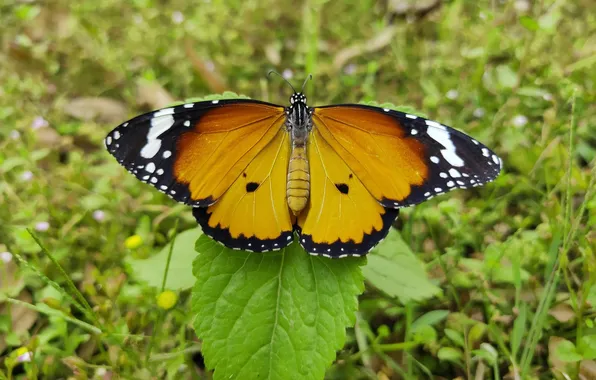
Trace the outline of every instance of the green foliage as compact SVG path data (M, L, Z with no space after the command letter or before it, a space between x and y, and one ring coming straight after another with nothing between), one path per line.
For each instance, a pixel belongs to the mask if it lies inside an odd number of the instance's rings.
M379 244L368 257L367 265L362 270L367 281L390 296L398 298L400 302L404 304L413 301L421 301L433 297L440 293L440 289L429 281L423 265L401 238L398 232L392 230L384 241Z
M326 369L335 357L335 351L341 349L345 342L345 328L354 324L357 305L357 295L363 291L363 278L359 268L364 259L332 260L308 255L296 242L278 253L263 254L235 251L225 248L203 235L197 242L196 250L200 253L192 266L197 282L193 290L192 310L196 315L194 324L197 334L203 341L203 352L208 366L215 369L215 378L221 379L234 378L322 378Z
M1 6L0 87L0 376L36 378L153 378L210 377L199 356L204 352L192 328L190 259L197 255L182 233L178 234L165 285L177 289L173 308L162 308L157 300L174 231L196 231L196 222L186 206L177 204L128 175L105 151L101 140L109 130L127 118L184 99L229 90L282 105L287 103L290 88L279 79L264 77L270 68L285 74L298 87L308 72L314 74L306 90L310 105L366 102L426 117L462 130L495 150L504 159L504 172L495 182L481 188L454 192L402 211L389 241L370 255L363 269L367 286L359 298L358 325L346 330L345 343L325 377L334 378L575 378L595 363L596 255L593 242L596 219L596 94L594 1L514 1L496 2L442 1L435 9L419 11L427 1L351 2L307 1L301 9L291 2L234 0L204 4L147 0L57 2L8 1ZM402 286L405 267L420 273L410 279L421 288ZM45 253L26 229L32 229L46 249ZM211 97L237 97L232 92ZM338 338L330 350L340 347Z
M193 261L197 253L194 248L195 241L203 234L200 228L193 228L178 234L175 239L172 256L169 265L165 287L174 290L191 288L195 282L192 272L192 268L188 263ZM162 285L162 277L172 243L170 243L165 246L156 254L146 259L130 259L129 263L136 278L145 282L149 285L159 289Z

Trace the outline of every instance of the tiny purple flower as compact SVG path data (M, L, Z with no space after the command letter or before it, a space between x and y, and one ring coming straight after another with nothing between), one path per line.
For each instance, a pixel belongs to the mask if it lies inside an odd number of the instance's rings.
M282 73L283 78L285 78L287 80L291 79L293 77L293 73L291 69L285 69Z
M32 360L32 355L30 351L28 351L22 354L17 357L17 361L18 363L29 362Z
M0 253L0 261L1 261L7 264L8 263L12 261L13 256L10 252L6 251Z
M46 231L50 228L50 224L46 221L44 221L36 223L35 228L36 231L42 232Z
M43 128L49 126L49 123L43 117L39 116L32 121L31 126L32 129L38 129Z
M215 71L215 65L213 61L209 60L205 61L205 67L206 67L208 71L213 72Z
M485 114L485 110L481 107L477 107L473 112L473 116L477 118L482 118Z
M528 122L528 118L526 116L522 115L516 115L513 119L512 121L513 125L517 127L521 127L525 126Z
M452 89L446 93L446 97L451 100L454 100L458 98L459 94L458 90Z
M96 221L101 222L103 222L105 219L105 212L102 210L95 210L93 213L93 217Z
M21 180L25 182L26 182L30 181L33 177L33 173L30 171L26 171L21 174Z
M355 65L357 64L351 63L347 65L346 65L343 70L344 74L348 75L352 75L356 72L357 66Z
M176 24L181 24L184 20L184 15L179 11L174 11L172 14L172 21Z

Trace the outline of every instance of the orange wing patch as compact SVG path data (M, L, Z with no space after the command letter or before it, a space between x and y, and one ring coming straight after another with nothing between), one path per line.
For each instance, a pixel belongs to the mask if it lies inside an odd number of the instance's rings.
M257 103L246 103L219 107L209 110L193 125L189 125L189 131L181 134L177 143L177 155L173 167L173 176L176 181L188 185L192 205L208 205L219 199L238 177L242 172L255 158L275 137L282 128L284 121L284 107L273 107L269 105Z
M426 161L424 144L412 136L407 135L405 129L400 127L399 122L394 118L381 112L359 107L343 106L334 107L315 108L313 119L315 126L323 138L355 174L374 198L381 202L386 206L395 207L397 202L404 200L411 194L413 186L421 186L429 176L429 169Z
M298 217L298 226L301 234L300 242L308 252L331 257L358 256L366 253L387 235L390 226L397 216L398 210L384 208L369 192L358 177L343 160L315 127L309 138L308 151L311 180L311 192L308 206Z
M280 249L291 243L293 231L293 220L286 202L286 179L290 150L289 137L285 130L279 128L277 133L272 141L261 151L254 158L216 203L206 208L195 208L193 213L202 227L205 233L229 247L259 252Z

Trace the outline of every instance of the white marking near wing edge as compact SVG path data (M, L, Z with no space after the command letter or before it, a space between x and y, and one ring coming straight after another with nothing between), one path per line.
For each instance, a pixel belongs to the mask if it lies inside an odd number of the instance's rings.
M441 153L447 162L453 166L459 167L464 166L464 162L462 158L458 156L456 152L456 148L451 139L451 137L446 127L434 121L426 120L426 124L430 127L427 130L427 134L433 139L444 147L441 151Z
M167 108L155 112L154 116L151 120L151 126L147 135L147 142L140 151L140 155L144 158L149 159L153 158L159 151L161 147L161 139L158 138L165 132L173 126L175 120L173 116L174 108Z

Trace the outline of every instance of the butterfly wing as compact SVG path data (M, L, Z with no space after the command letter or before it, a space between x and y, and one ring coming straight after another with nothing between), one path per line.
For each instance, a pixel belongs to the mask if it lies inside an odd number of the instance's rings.
M398 215L397 209L383 207L365 187L363 183L326 140L316 126L309 137L307 149L310 168L310 197L306 208L300 215L297 223L301 244L308 253L330 257L360 256L366 253L386 236L392 223Z
M176 200L194 206L193 214L206 233L230 248L257 251L265 251L279 249L291 243L294 223L285 200L285 186L289 155L289 146L287 133L284 128L284 108L267 103L243 99L190 103L160 110L139 116L119 126L107 135L105 142L107 149L124 166L139 179L152 185Z
M237 179L215 204L208 207L194 208L193 214L206 234L230 248L259 252L275 250L285 247L292 242L293 230L293 220L286 202L286 180L290 151L289 136L285 130L279 129L273 140L262 150L256 156Z
M217 201L255 158L277 135L284 122L284 108L272 104L246 99L235 99L231 100L218 100L190 103L151 112L134 118L120 125L108 134L105 141L108 151L129 171L142 181L150 184L179 202L195 206L207 206Z
M479 186L494 179L499 174L502 164L501 159L485 146L463 133L433 121L397 111L362 105L339 105L315 108L313 115L314 127L362 183L369 193L385 207L396 208L413 205L453 189Z

